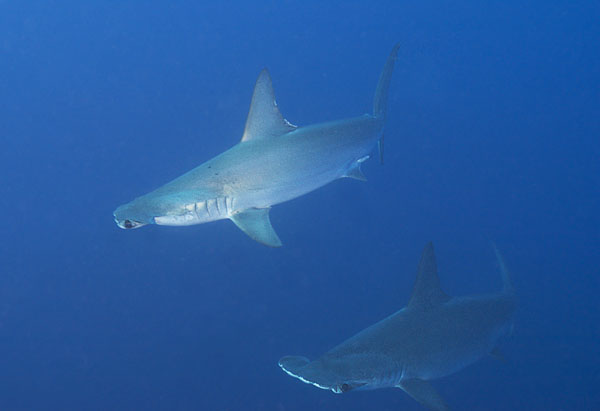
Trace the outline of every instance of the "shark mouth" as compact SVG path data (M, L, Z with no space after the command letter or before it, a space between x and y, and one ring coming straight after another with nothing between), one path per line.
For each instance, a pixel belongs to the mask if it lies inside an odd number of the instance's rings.
M143 223L133 220L126 219L122 220L117 220L115 217L115 221L118 226L122 229L127 229L125 230L138 228L143 226L147 223Z

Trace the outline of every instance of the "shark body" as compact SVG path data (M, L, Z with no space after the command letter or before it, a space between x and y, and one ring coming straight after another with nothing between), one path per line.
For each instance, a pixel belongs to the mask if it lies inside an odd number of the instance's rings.
M389 387L399 387L426 407L435 410L447 410L447 406L428 381L454 373L489 354L498 355L497 346L500 339L512 331L513 314L516 307L516 299L505 264L497 249L495 250L502 274L504 283L502 291L496 294L461 297L450 297L441 290L438 277L433 247L430 242L424 249L419 266L415 286L408 306L360 332L312 362L305 357L295 356L283 357L278 364L287 374L320 388L342 393L354 390L366 390Z
M136 228L149 224L177 226L198 224L223 219L230 219L250 237L266 245L277 247L282 243L270 224L269 212L271 206L293 199L325 185L339 178L348 177L365 180L359 165L368 158L375 145L379 142L381 154L388 91L398 49L398 44L392 50L382 73L375 93L373 113L353 118L302 127L296 127L283 118L277 106L270 76L266 69L261 72L256 83L242 140L237 145L163 186L116 209L114 215L117 225L125 229Z

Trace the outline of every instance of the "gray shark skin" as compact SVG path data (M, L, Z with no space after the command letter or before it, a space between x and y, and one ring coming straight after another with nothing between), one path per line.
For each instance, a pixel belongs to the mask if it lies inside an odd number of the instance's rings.
M389 86L399 46L395 45L381 74L374 98L373 113L347 119L302 127L294 126L283 118L276 104L270 76L266 69L261 72L256 83L242 140L237 145L163 186L116 209L113 215L118 226L125 229L137 228L149 224L177 226L191 225L230 218L238 227L255 240L272 247L281 246L281 241L270 224L269 211L271 206L296 198L343 177L365 180L359 165L368 158L375 145L379 142L381 152Z
M441 291L433 248L430 242L425 246L418 269L414 290L407 306L381 321L365 329L312 362L305 357L295 356L285 356L279 362L279 366L288 374L306 383L337 393L343 393L353 390L366 390L390 387L399 387L426 407L435 410L448 410L447 406L428 381L454 373L487 355L499 356L497 345L501 339L511 333L513 317L516 306L516 299L506 266L502 257L494 245L503 279L503 290L496 294L459 297L450 297Z

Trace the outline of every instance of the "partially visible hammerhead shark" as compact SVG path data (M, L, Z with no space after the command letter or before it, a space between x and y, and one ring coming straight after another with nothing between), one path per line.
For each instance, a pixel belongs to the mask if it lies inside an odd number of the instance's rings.
M272 247L281 246L281 241L270 224L269 211L271 206L303 195L342 177L366 180L360 168L378 142L381 155L389 86L398 50L397 44L392 50L377 85L372 113L348 119L302 127L298 127L285 120L277 106L270 76L266 69L261 72L256 83L242 139L237 145L163 186L116 209L114 215L117 226L126 229L136 228L149 224L177 226L198 224L223 219L231 219L238 227L255 240Z
M462 297L450 297L441 290L433 248L430 243L425 246L418 269L415 285L408 305L394 314L360 332L331 350L315 361L299 356L285 356L279 362L279 366L288 374L304 382L339 394L354 390L367 390L388 387L399 387L423 405L434 410L447 410L448 406L428 381L454 373L489 354L500 356L497 346L500 339L512 332L513 316L516 306L516 298L504 260L494 245L503 280L503 290L497 294Z

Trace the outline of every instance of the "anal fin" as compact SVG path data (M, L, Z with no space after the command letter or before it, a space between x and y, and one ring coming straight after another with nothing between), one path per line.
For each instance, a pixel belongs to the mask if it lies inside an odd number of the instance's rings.
M270 208L251 208L235 214L230 217L233 222L252 239L270 247L280 247L282 244L278 236L274 230L270 222L269 215Z
M443 399L431 385L429 382L419 379L408 379L401 381L398 387L402 389L409 395L424 406L432 410L441 411L450 410Z

